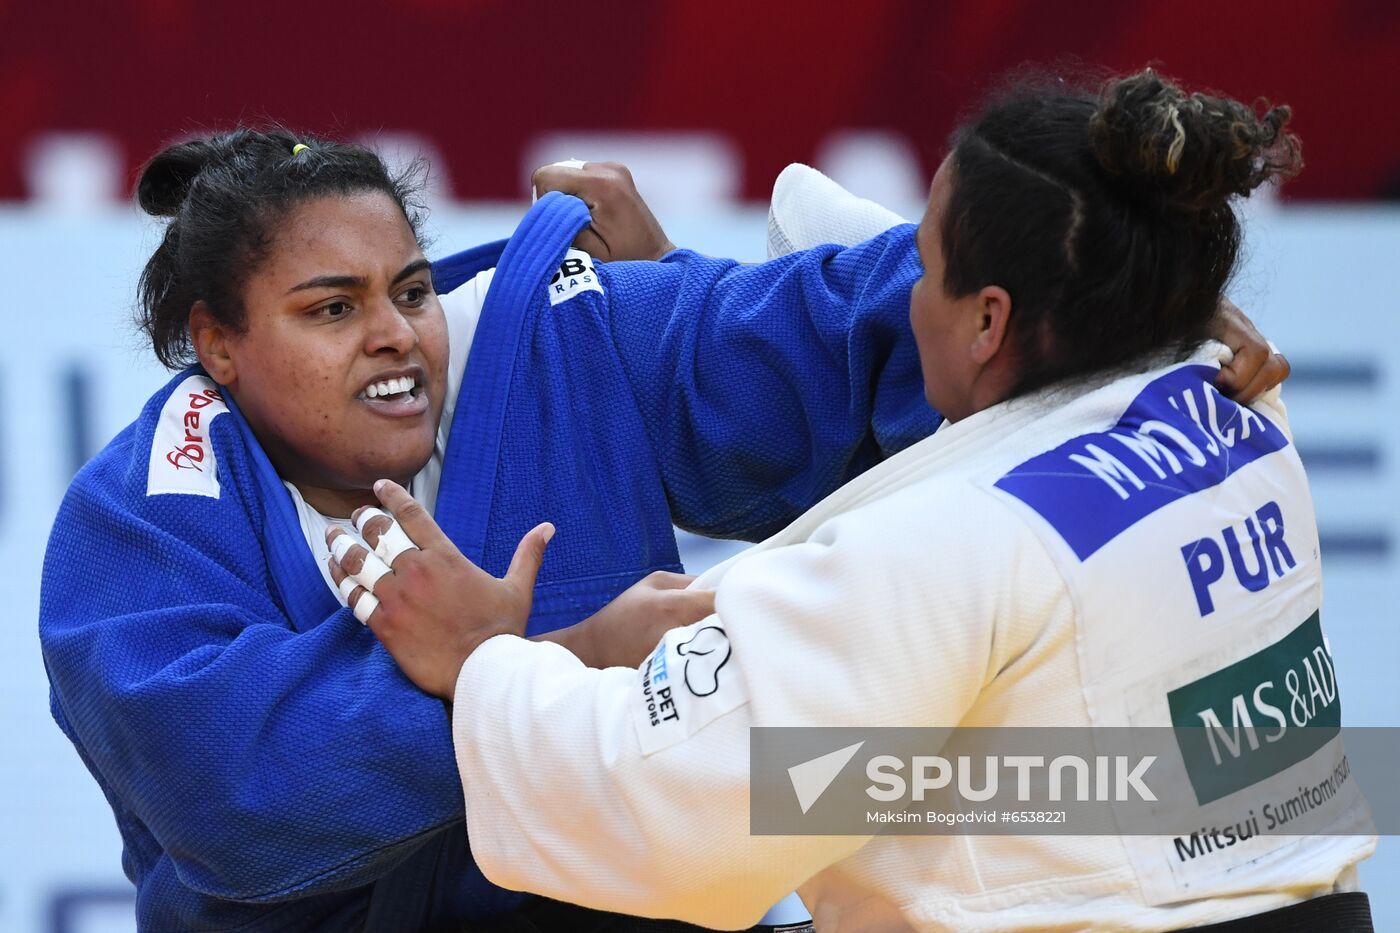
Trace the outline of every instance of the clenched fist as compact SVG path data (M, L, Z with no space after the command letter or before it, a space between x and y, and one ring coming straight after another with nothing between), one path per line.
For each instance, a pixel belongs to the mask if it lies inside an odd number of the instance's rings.
M572 244L600 261L633 260L655 260L676 248L669 240L653 214L641 197L626 166L615 162L589 162L579 168L558 164L541 167L532 174L532 182L538 196L553 190L578 197L588 206L592 217L589 225Z

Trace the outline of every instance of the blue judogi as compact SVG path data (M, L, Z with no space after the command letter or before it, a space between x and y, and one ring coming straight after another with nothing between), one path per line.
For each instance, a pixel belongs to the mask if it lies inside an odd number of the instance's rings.
M196 370L178 375L75 479L55 521L45 561L39 625L55 717L107 794L125 842L124 868L138 888L138 918L145 929L417 928L508 911L523 898L489 885L471 863L446 710L407 681L377 641L335 600L308 552L290 497L234 403L204 424L217 494L149 492L159 418ZM436 510L441 525L470 559L501 576L523 532L546 518L559 527L540 572L529 630L535 634L578 622L652 569L680 570L671 522L705 534L756 540L779 528L848 479L933 430L908 320L908 292L920 271L910 227L899 227L856 248L825 247L750 268L678 250L659 263L560 262L589 213L577 199L549 194L531 210L512 238L437 262L434 282L444 294L481 269L495 267L452 423Z

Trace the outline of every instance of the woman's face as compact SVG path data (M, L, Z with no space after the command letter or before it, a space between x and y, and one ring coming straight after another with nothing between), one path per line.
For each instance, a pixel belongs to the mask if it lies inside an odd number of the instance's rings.
M448 350L445 318L432 286L429 266L398 204L381 191L318 198L294 208L277 231L268 256L244 286L245 326L241 333L227 333L224 344L227 365L222 373L205 361L212 375L230 390L280 475L298 487L312 507L333 515L359 503L375 480L386 477L406 483L431 456L444 399Z
M949 297L944 286L944 258L941 233L942 220L950 198L952 171L950 161L946 159L935 173L925 214L917 230L916 243L925 274L913 286L911 297L911 323L919 353L927 401L950 421L966 415L967 354L959 352L965 342L958 329L964 315L959 314L959 300Z
M917 231L916 242L924 273L912 288L910 303L911 324L920 357L926 400L949 421L959 420L1005 398L1014 382L1013 362L1003 347L1010 307L1010 296L1001 288L993 285L957 299L949 295L944 286L945 256L941 230L955 181L952 159L945 159L935 174L926 211Z

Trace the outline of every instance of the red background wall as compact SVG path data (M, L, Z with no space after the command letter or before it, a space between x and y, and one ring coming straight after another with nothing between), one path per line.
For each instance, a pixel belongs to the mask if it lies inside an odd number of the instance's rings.
M384 129L420 131L444 152L455 197L518 198L523 147L539 132L554 129L714 129L728 136L744 157L744 196L764 198L775 173L789 161L810 159L817 142L834 128L882 128L904 133L931 173L955 117L1006 68L1027 60L1048 61L1067 54L1125 70L1158 60L1168 73L1239 96L1263 95L1294 105L1309 167L1287 191L1292 198L1356 199L1376 196L1400 176L1400 119L1394 115L1400 57L1400 1L1338 0L1304 3L1222 0L1135 4L1121 0L936 2L868 0L845 4L774 0L632 1L561 4L499 0L389 0L376 4L255 0L234 4L172 0L0 0L0 199L24 198L23 150L37 132L90 129L110 135L125 156L128 177L163 142L180 133L268 115L295 127L349 134Z

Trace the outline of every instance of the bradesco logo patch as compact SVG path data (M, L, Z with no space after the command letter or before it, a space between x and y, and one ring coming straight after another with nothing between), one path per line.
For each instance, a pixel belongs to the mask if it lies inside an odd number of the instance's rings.
M1340 703L1334 667L1320 628L1320 614L1316 613L1283 639L1227 667L1169 692L1167 698L1177 739L1198 803L1203 805L1268 778L1311 756L1340 732Z
M593 260L587 253L571 248L567 252L560 266L548 284L547 291L551 305L556 305L586 291L604 292L593 264Z
M1082 562L1128 528L1159 509L1193 493L1218 485L1243 467L1288 445L1287 435L1263 416L1222 396L1211 383L1218 370L1209 366L1188 364L1150 382L1109 430L1078 436L1013 468L994 485L1024 502L1044 518L1066 542Z
M192 494L218 498L220 494L213 448L209 440L208 428L214 417L228 410L213 381L203 376L189 376L173 391L163 407L155 429L149 460L147 495L170 494Z
M683 740L719 716L736 708L748 700L740 677L730 664L732 648L725 630L711 619L669 631L641 667L634 709L634 720L642 753L647 755Z

